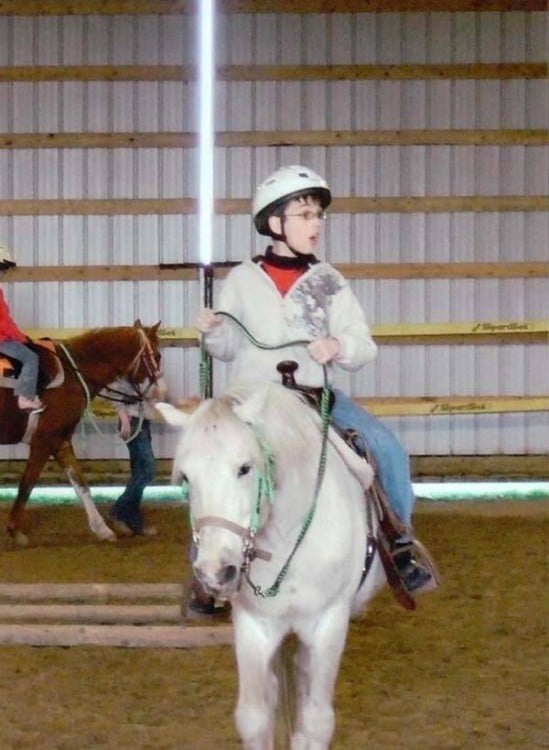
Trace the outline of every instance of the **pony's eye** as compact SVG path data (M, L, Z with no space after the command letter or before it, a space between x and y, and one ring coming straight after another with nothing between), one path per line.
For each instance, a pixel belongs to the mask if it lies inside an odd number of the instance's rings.
M245 463L239 468L238 473L238 477L241 477L246 475L250 472L251 468L251 466L249 463Z

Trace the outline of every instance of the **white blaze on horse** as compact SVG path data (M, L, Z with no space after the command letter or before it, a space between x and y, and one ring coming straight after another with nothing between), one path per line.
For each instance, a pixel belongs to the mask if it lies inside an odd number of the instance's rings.
M373 479L368 464L354 455L338 436L329 432L325 442L320 418L296 393L274 383L264 387L243 387L203 403L189 416L164 403L157 406L168 423L183 428L174 459L174 475L187 484L196 552L193 571L206 589L218 597L231 599L239 677L239 697L234 717L246 750L272 750L278 688L273 660L286 635L294 633L298 641L295 661L296 703L291 750L327 750L334 730L333 692L351 615L359 611L386 580L378 555L367 556L367 539L376 538L377 516L366 509L365 488ZM367 558L368 575L362 575Z

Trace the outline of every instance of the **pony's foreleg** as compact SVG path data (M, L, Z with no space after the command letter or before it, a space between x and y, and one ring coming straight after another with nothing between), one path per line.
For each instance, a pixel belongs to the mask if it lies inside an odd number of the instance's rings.
M335 726L335 716L333 706L333 692L347 633L349 617L349 608L337 606L325 611L320 621L316 621L308 632L298 634L302 642L296 658L296 685L297 699L296 724L291 746L291 750L328 750Z
M244 746L245 750L273 750L274 734L274 721L278 689L277 679L272 668L272 658L281 641L281 636L268 631L247 613L235 607L233 611L235 646L239 676L239 692L235 715L236 725Z
M83 505L86 513L89 527L98 539L112 541L116 541L116 534L108 527L103 518L97 509L92 498L90 489L84 478L70 441L65 441L54 455L55 458L60 467L64 469L70 482Z
M7 532L15 543L19 546L26 546L28 543L28 539L21 529L22 525L25 506L32 490L37 482L46 463L49 457L49 449L43 446L31 445L30 452L18 488L17 496L10 510L7 527Z

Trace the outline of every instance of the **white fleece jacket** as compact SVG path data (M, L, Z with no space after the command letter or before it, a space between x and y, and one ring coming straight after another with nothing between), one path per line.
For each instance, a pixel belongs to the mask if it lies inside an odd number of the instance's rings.
M320 262L310 267L294 284L285 296L281 295L272 280L258 263L248 260L231 270L222 287L216 312L227 312L239 320L260 343L278 345L298 340L312 341L332 336L340 341L340 352L334 363L346 370L356 370L375 358L377 351L362 309L348 283L340 273L328 263ZM224 317L222 323L203 336L206 349L213 357L230 363L228 377L230 384L249 381L281 381L275 365L282 360L295 360L300 365L295 375L297 383L318 387L324 384L323 368L310 357L305 346L294 346L272 351L260 349L250 342L232 321Z

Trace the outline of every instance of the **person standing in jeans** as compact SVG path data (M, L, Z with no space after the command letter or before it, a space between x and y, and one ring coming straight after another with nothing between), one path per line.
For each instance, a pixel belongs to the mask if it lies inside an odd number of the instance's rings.
M141 502L144 490L154 480L156 468L151 435L151 419L154 414L154 403L159 400L161 387L147 383L140 387L147 397L138 400L134 387L124 379L119 379L109 388L117 396L116 408L119 421L119 435L128 447L130 462L130 477L124 490L109 512L109 517L113 528L118 537L145 536L157 535L157 529L144 523L141 507Z

